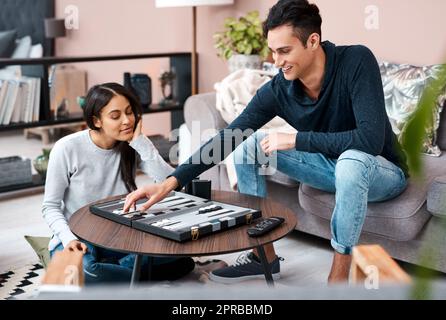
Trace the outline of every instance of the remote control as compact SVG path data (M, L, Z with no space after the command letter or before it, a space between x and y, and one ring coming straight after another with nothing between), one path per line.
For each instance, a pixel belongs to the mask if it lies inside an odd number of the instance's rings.
M248 235L252 237L257 237L262 235L268 232L277 227L282 223L286 220L285 219L280 217L270 217L266 219L265 219L258 223L253 227L248 228L247 231Z

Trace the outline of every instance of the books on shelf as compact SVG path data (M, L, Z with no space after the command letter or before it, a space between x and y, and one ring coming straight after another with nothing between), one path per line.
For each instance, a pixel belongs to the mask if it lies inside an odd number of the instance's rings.
M39 121L40 105L40 96L41 78L23 76L19 77L15 76L13 77L4 77L0 78L0 125L8 125L12 123L28 123L36 121Z

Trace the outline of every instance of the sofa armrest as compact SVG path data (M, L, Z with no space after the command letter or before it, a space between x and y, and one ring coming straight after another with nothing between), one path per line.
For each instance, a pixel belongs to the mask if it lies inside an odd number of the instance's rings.
M377 276L377 281L385 283L396 283L407 284L412 282L410 277L390 256L380 245L360 245L353 248L352 256L351 279L353 284L358 284L363 283L368 276ZM371 273L376 272L375 275Z
M209 93L199 94L191 96L186 100L184 108L184 116L187 127L192 134L197 134L192 131L193 121L198 121L200 128L200 136L203 131L210 129L214 129L219 130L224 128L228 125L223 119L220 114L220 113L216 108L216 94L213 92Z
M431 184L428 191L427 200L427 207L428 211L434 215L442 218L446 218L446 174L435 178Z
M71 250L64 250L62 251L57 251L52 258L44 275L42 281L42 285L71 286L78 287L82 287L84 283L83 264L83 252L79 250L69 251Z

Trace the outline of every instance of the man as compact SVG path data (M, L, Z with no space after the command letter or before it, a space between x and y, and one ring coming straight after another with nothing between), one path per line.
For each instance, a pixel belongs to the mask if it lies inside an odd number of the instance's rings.
M275 155L277 169L298 181L324 191L335 193L336 203L331 221L332 243L334 256L328 282L347 281L351 262L351 250L358 242L369 202L388 200L400 194L406 188L407 168L404 155L391 128L385 109L383 91L379 68L375 58L370 50L363 46L337 46L327 41L321 43L321 18L317 6L305 0L281 0L271 8L264 26L264 31L276 65L281 70L271 81L261 87L243 112L224 130L204 145L199 152L212 146L215 152L228 141L231 146L230 150L221 150L223 160L237 145L231 133L234 129L258 129L276 116L280 116L296 129L297 133L252 134L236 151L235 158L239 192L266 197L265 177L260 174L259 155L256 148L269 155ZM142 197L150 198L144 206L150 206L166 196L172 190L180 188L215 164L192 163L197 154L177 168L162 184L146 186L130 194L126 202L126 208ZM229 283L262 276L263 270L255 252L242 256L235 265L212 272L211 280ZM264 247L275 278L279 277L280 267L273 245Z

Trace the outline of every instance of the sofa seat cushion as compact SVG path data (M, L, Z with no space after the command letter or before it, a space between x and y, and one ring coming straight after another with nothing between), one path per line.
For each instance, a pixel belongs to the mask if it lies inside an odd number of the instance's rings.
M296 188L299 186L299 182L291 178L287 175L277 170L274 174L266 176L266 180L269 181L273 182L292 188Z
M428 156L423 156L424 162L424 171L423 176L420 180L410 179L407 189L399 196L394 199L388 201L382 202L369 203L366 219L363 227L363 231L379 235L393 240L402 241L406 241L415 238L418 233L431 216L426 209L426 201L428 189L435 177L446 174L446 155L437 158ZM299 200L302 207L306 213L313 214L330 221L335 204L335 199L334 194L327 193L313 188L304 184L299 188Z
M429 212L438 217L442 218L446 218L446 175L442 175L444 176L436 177L431 184L428 192L427 203L427 207Z

